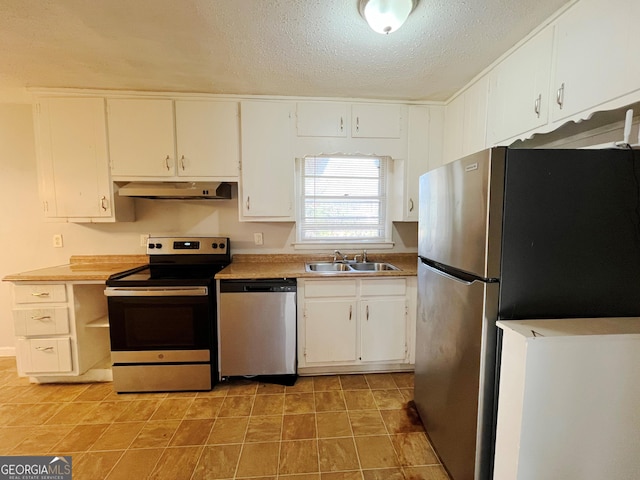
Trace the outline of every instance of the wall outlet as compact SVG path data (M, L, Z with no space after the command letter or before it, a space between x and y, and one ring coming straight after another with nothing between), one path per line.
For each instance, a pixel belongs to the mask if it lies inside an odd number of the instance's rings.
M260 233L254 233L254 244L257 245L263 245L263 233L259 232Z
M147 247L149 236L149 234L141 234L140 237L140 246L145 247Z
M53 247L58 248L64 247L63 246L63 239L62 234L54 234L53 237Z

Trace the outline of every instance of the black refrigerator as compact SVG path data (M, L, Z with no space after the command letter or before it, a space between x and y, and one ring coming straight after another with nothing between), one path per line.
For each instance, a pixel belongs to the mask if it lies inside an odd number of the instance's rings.
M640 152L629 149L581 150L510 149L500 146L458 160L424 174L420 179L417 340L416 345L415 403L431 442L453 480L489 480L492 476L497 396L499 341L496 320L564 318L640 317Z

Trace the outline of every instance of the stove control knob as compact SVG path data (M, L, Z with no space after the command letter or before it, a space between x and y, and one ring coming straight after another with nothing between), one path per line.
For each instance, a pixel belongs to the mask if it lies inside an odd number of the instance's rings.
M211 246L213 249L217 249L218 247L219 246L215 243L214 242Z
M149 243L148 246L149 249L153 249L155 248L155 244L151 243Z
M220 243L219 246L219 248L223 249L225 248L225 244L224 243Z
M160 249L162 248L162 244L160 243L156 243L155 246L156 249Z

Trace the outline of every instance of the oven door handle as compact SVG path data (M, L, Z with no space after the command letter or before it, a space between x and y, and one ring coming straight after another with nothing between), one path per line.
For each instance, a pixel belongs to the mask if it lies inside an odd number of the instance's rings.
M208 287L142 287L138 288L126 287L107 287L104 292L107 297L165 297L204 296L208 295Z

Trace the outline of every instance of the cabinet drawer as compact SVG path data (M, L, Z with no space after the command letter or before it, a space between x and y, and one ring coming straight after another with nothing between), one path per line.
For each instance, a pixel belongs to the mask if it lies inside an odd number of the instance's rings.
M55 335L69 333L69 318L67 306L51 307L31 309L13 309L15 335L22 336Z
M356 295L356 279L352 280L317 281L311 280L305 281L304 285L305 293L304 292L305 297L352 297Z
M29 374L42 373L52 373L56 372L61 373L70 372L72 368L71 343L69 336L64 338L42 339L18 339L17 346L21 370L25 373Z
M370 279L372 280L363 279L361 285L361 296L373 296L406 295L406 278L388 278L386 279Z
M16 285L14 288L14 295L15 303L39 303L64 302L67 300L66 293L66 289L64 284L34 284L32 285Z

